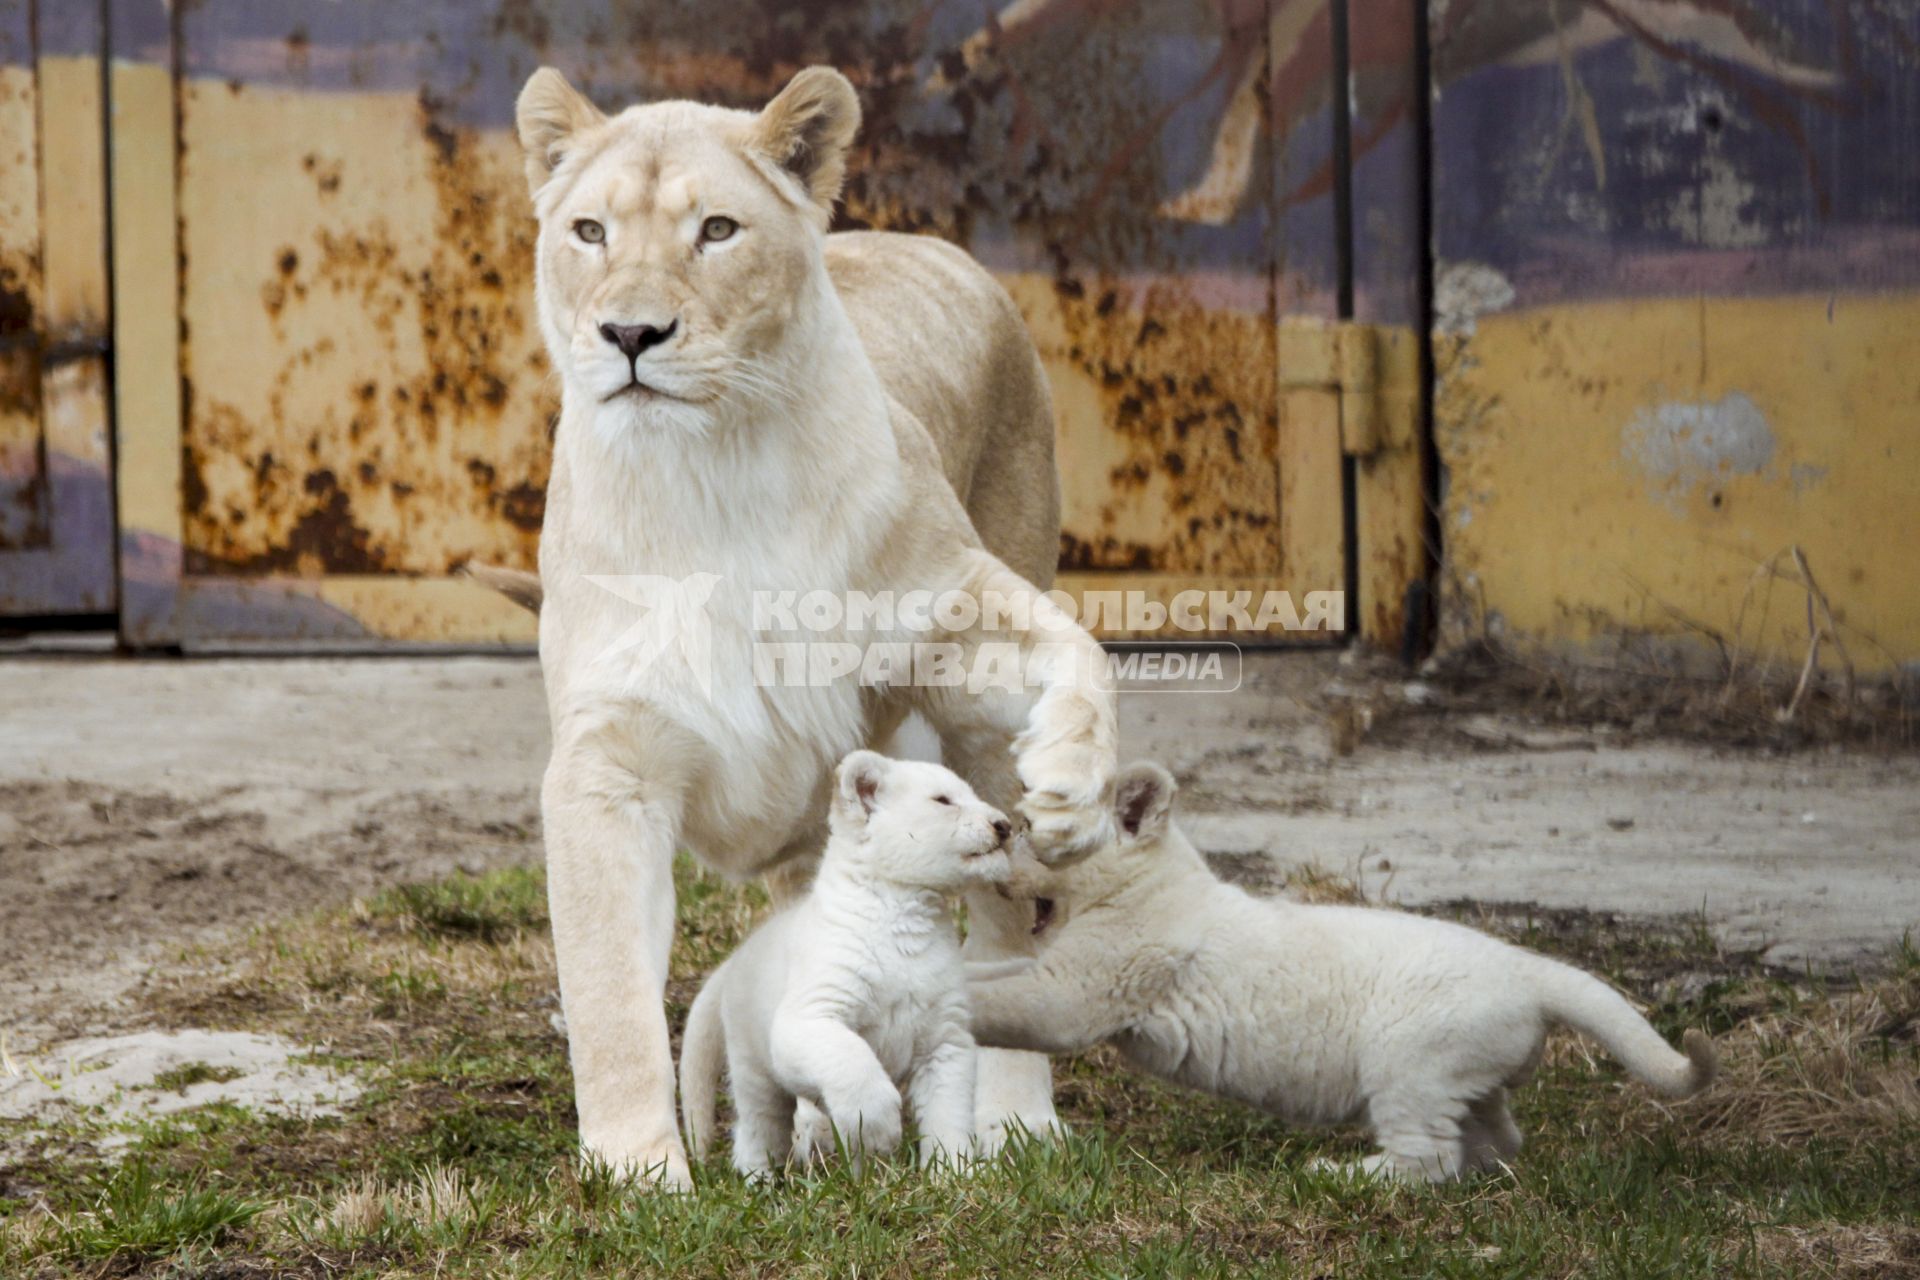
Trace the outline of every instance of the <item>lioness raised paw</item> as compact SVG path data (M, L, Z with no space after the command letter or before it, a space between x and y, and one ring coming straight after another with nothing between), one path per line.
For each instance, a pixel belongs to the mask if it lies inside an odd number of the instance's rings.
M1035 856L1050 867L1075 862L1113 840L1112 795L1117 766L1114 716L1111 696L1078 688L1051 690L1034 708L1027 728L1014 743L1016 771L1024 793L1018 808L1031 825L1030 838Z
M1025 791L1017 807L1031 826L1028 835L1035 857L1048 866L1060 866L1075 862L1112 841L1114 833L1111 801L1114 771L1111 752L1091 745L1063 744L1024 756L1019 760L1019 775Z

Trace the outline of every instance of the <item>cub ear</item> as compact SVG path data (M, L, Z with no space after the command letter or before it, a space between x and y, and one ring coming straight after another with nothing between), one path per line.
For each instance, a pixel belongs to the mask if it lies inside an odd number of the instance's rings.
M525 164L530 190L537 192L559 165L572 138L583 129L602 123L607 118L554 67L542 67L532 74L521 91L516 104L517 131L525 154Z
M1115 817L1125 839L1134 840L1158 835L1167 825L1171 803L1177 789L1176 781L1165 769L1155 763L1141 762L1127 767L1115 782Z
M753 147L775 165L798 180L822 211L828 211L839 196L845 172L847 151L861 124L861 109L854 88L842 74L828 67L814 66L802 69L760 113L754 128Z
M849 816L862 819L871 814L877 803L877 793L890 764L887 758L871 751L858 750L845 757L837 768L836 807Z

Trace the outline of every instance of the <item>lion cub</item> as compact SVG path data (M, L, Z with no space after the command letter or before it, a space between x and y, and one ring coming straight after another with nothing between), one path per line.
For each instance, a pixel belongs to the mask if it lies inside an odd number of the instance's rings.
M793 1147L796 1158L808 1159L820 1143L819 1110L857 1156L899 1145L903 1087L921 1129L920 1160L968 1158L973 1146L975 1065L965 982L949 899L963 890L1004 882L1010 872L1008 820L946 768L856 751L838 765L829 816L830 834L815 882L806 896L766 921L709 978L690 1010L682 1056L681 1087L690 1147L698 1159L709 1146L723 1048L734 1101L733 1165L750 1176L765 1173ZM808 1118L794 1139L796 1101Z
M1669 1097L1691 1095L1713 1080L1717 1061L1711 1041L1696 1029L1686 1032L1682 1057L1620 995L1591 975L1459 925L1392 911L1257 899L1217 879L1170 818L1174 779L1148 763L1126 769L1116 786L1118 841L1082 863L1056 872L1019 858L1005 893L1041 899L1042 949L1037 965L1020 975L972 981L973 1033L981 1045L1071 1053L1109 1039L1137 1066L1177 1082L1237 1099L1297 1123L1364 1122L1381 1148L1362 1167L1409 1179L1448 1180L1514 1157L1522 1141L1508 1109L1508 1089L1532 1073L1550 1024L1566 1023L1602 1042L1637 1077Z

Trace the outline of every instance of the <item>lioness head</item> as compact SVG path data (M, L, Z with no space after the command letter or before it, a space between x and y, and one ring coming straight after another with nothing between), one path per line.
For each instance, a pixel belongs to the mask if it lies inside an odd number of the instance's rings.
M758 114L681 101L635 106L608 118L550 67L534 72L517 101L517 125L539 225L536 301L543 335L571 400L585 400L604 430L707 430L732 409L781 394L788 376L781 352L789 330L826 283L820 243L844 175L845 154L861 120L859 104L849 81L833 70L817 66L802 71Z
M856 859L866 873L899 886L944 893L1004 880L1009 870L1008 842L1013 832L1003 813L983 802L962 778L938 764L891 759L863 749L847 755L836 769L834 795L828 816L833 836L828 856Z

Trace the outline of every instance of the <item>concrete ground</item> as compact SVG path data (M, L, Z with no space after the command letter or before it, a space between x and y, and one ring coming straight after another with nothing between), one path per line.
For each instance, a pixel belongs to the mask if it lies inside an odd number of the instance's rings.
M537 788L548 733L537 665L528 658L134 660L22 657L0 663L0 1028L18 1044L82 1030L150 965L232 928L413 879L539 856ZM1182 781L1181 809L1197 843L1249 878L1276 878L1298 862L1357 878L1372 897L1407 904L1460 899L1664 917L1698 912L1731 944L1769 948L1773 961L1837 963L1883 951L1920 922L1920 758L1829 750L1783 755L1665 743L1443 709L1420 687L1375 683L1370 699L1425 705L1337 754L1325 709L1330 691L1358 678L1331 654L1250 655L1242 688L1231 694L1133 694L1123 701L1124 755L1164 761Z

